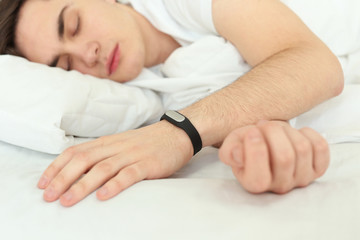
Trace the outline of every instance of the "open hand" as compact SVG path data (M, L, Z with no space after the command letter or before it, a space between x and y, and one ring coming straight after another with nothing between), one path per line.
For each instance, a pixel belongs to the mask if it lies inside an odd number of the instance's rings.
M142 128L114 135L99 138L93 141L74 146L66 150L55 159L46 170L39 181L38 187L45 190L43 195L45 200L51 202L60 198L61 205L70 206L78 202L101 186L96 195L101 200L105 200L111 198L130 186L144 179L150 179L163 178L171 175L183 166L191 159L193 150L190 140L184 131L175 127L166 121L162 121L155 124Z

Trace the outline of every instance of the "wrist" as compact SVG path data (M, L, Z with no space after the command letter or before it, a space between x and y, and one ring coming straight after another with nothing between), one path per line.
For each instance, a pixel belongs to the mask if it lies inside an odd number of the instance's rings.
M169 144L172 148L173 149L177 151L178 150L183 154L185 159L190 160L193 155L193 148L192 143L188 135L181 129L175 126L169 122L167 121L160 121L155 124L157 125L164 129L163 134L164 132L164 137L169 135Z
M179 112L187 117L192 123L197 130L202 140L203 147L209 146L213 146L222 141L223 136L222 135L226 129L226 125L224 125L224 121L215 117L217 121L214 121L214 116L210 117L211 114L205 112L201 109L195 110L187 108L180 111Z
M165 113L161 118L160 120L164 120L170 123L185 132L189 138L192 144L193 148L193 155L194 155L199 152L202 148L202 141L200 136L197 130L188 118L182 114L176 111L172 110L169 110L165 112Z

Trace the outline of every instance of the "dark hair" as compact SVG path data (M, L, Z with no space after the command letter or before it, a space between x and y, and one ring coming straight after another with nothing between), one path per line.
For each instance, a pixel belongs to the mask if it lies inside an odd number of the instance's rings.
M19 11L21 7L26 0L0 0L0 54L4 54L19 55L16 49L15 42L15 35L16 27L18 19Z

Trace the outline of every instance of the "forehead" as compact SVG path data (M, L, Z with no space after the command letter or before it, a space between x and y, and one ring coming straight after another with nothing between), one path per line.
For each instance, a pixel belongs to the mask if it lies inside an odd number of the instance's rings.
M58 17L61 10L69 2L62 0L28 0L22 7L19 14L19 18L16 30L16 37L15 42L18 49L24 57L28 58L31 61L42 63L47 63L51 57L51 54L56 51L56 44L58 40L57 35Z

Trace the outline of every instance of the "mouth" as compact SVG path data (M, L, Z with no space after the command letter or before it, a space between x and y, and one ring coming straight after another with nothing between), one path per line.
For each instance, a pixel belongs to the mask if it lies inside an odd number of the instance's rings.
M110 54L108 58L106 66L107 66L108 74L109 76L113 74L117 69L119 64L120 58L120 49L118 43Z

